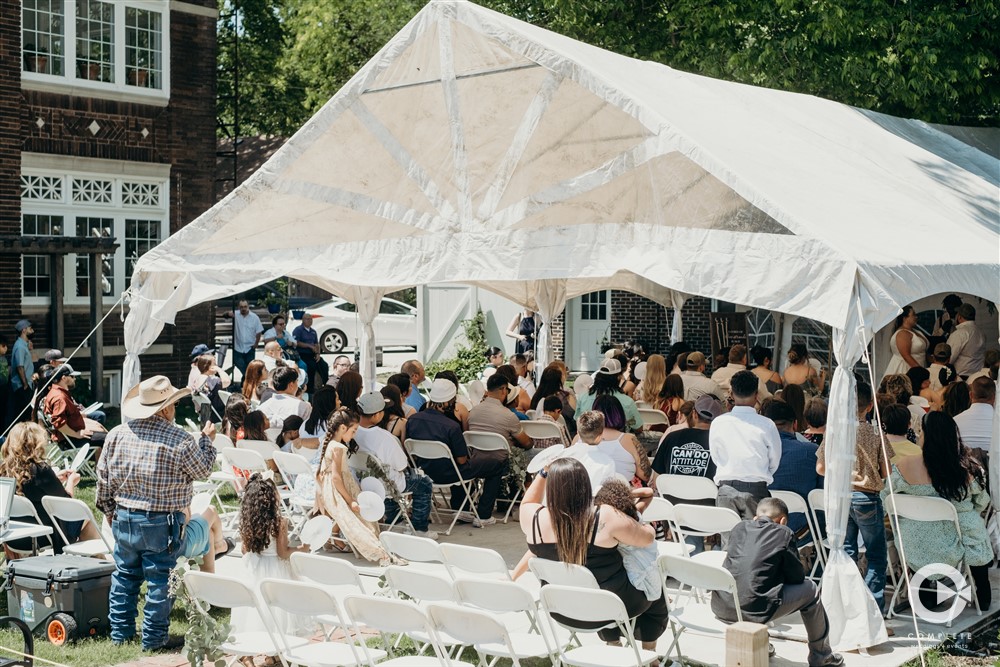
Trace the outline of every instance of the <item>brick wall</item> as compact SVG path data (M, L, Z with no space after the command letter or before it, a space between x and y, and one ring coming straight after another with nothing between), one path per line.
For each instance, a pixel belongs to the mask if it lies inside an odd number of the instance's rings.
M171 164L169 226L172 234L214 204L216 26L214 17L170 11L170 79L171 97L166 107L45 92L20 90L20 1L0 0L0 125L0 234L20 234L20 151L48 154ZM158 342L173 345L173 354L143 357L143 374L164 373L176 381L186 379L189 366L188 353L198 343L214 340L214 324L208 304L179 313L174 327L166 327ZM35 347L39 351L51 346L44 308L24 309L21 303L20 258L0 256L0 333L11 339L14 322L26 313L36 326ZM73 350L91 328L87 308L67 307L65 317L65 352ZM123 346L123 324L116 313L104 321L104 346ZM105 370L120 368L122 356L107 356ZM215 0L188 0L192 4L215 9ZM88 370L89 356L81 354L77 367ZM95 134L87 127L95 120L101 128Z
M703 352L706 356L711 367L711 343L710 338L709 315L711 311L711 300L703 297L694 297L687 300L682 310L683 332L683 340L695 350Z

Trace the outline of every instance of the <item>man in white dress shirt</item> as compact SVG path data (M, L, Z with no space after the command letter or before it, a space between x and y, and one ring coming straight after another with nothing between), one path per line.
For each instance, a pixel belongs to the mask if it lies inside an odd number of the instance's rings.
M744 519L752 519L756 514L757 503L762 499L770 496L768 489L781 458L782 445L778 430L770 419L757 414L754 407L758 401L758 377L750 371L740 371L731 378L731 394L735 404L731 411L712 420L709 435L710 456L716 465L715 483L720 487L716 505L733 509Z
M951 362L954 366L957 373L964 378L978 372L983 368L985 351L985 337L975 324L976 310L971 304L964 303L958 308L956 317L958 325L948 338L948 343L951 348Z
M968 409L955 416L955 421L958 427L963 444L973 449L977 448L988 453L990 448L992 434L996 392L996 383L989 377L979 377L973 381L969 387L971 403Z
M686 364L687 369L681 375L685 391L684 397L686 401L694 401L701 396L707 394L711 394L722 400L724 391L716 382L704 375L707 363L705 355L698 351L690 353L687 357Z
M250 361L254 360L256 353L256 347L260 342L263 331L262 323L257 315L250 310L248 302L244 299L239 302L238 309L233 314L233 355L234 365L243 376Z

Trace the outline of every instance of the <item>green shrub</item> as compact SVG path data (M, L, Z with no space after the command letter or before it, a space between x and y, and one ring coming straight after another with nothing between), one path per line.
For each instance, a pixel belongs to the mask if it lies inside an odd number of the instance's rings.
M439 360L427 364L425 371L428 378L432 378L439 372L446 370L454 371L461 382L467 382L478 379L486 363L485 353L488 347L486 341L485 324L486 320L481 308L473 318L461 321L465 342L458 345L456 357Z

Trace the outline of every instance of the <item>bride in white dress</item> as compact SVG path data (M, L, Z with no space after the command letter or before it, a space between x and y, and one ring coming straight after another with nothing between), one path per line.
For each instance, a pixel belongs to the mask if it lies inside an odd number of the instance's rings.
M912 305L907 305L896 319L896 328L890 340L892 355L884 375L897 374L905 374L910 367L926 367L926 356L929 343L926 337L916 328L917 318L916 312Z

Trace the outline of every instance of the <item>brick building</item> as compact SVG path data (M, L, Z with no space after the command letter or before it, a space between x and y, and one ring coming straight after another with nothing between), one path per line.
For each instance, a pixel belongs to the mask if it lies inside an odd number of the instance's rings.
M15 321L25 316L35 324L35 356L54 346L69 354L91 329L91 268L85 250L103 242L106 252L101 257L103 314L112 309L128 286L135 259L214 204L216 61L216 0L0 0L0 241L0 322L0 333L10 342ZM175 380L187 377L187 354L195 344L213 339L209 305L183 311L143 359L143 372L163 372ZM124 348L122 319L115 312L103 324L103 400L117 402ZM84 348L73 361L78 370L89 371L90 353Z

